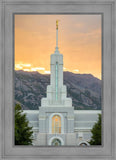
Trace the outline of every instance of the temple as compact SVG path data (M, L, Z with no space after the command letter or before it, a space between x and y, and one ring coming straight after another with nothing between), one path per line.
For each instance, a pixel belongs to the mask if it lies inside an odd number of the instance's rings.
M90 132L94 124L97 120L98 118L98 114L102 112L101 111L91 110L74 110L74 108L72 105L72 99L68 97L67 96L67 89L65 85L63 83L63 55L59 52L58 43L58 21L56 21L56 45L55 52L50 56L51 64L50 62L51 70L50 85L47 86L47 93L46 97L41 99L41 105L38 110L25 110L24 113L26 113L31 127L32 125L33 127L33 137L34 135L33 145L42 146L64 146L89 145L89 141L91 137L91 132Z

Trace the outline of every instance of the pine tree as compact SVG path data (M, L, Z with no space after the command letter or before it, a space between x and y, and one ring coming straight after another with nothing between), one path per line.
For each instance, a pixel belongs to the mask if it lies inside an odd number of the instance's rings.
M94 125L91 131L92 135L91 139L89 143L92 145L101 145L101 114L99 114L98 120Z
M33 137L32 139L33 130L32 132L32 127L29 127L29 122L26 118L26 114L24 114L22 110L20 105L18 104L16 104L15 109L15 145L31 145L32 143Z

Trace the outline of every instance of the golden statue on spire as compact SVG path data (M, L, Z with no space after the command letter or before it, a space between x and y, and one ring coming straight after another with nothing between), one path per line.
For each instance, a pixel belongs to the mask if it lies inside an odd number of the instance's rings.
M58 20L56 20L56 29L58 29Z

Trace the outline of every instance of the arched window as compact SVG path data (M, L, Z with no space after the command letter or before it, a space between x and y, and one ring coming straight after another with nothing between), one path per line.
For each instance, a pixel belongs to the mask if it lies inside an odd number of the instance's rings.
M53 134L60 133L61 133L61 117L58 115L54 115L52 118L52 132Z
M53 140L51 145L54 146L61 146L61 141L59 139L55 139Z
M87 144L85 143L81 143L80 146L87 146Z
M86 141L82 141L77 145L80 146L90 146L90 144Z

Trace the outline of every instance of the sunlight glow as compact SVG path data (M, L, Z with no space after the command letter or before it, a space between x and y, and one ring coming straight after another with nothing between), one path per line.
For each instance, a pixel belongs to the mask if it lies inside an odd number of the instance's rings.
M101 25L101 15L82 15L78 14L74 15L24 15L17 15L16 13L15 18L15 56L15 70L24 70L32 72L36 71L42 74L50 74L50 56L53 52L55 48L56 42L56 19L60 19L60 22L58 32L58 43L59 51L63 54L64 66L63 71L67 71L72 72L76 74L88 73L93 75L101 79L101 50L102 52L101 45L102 34Z
M75 73L78 73L79 71L80 70L76 69L72 71Z
M46 74L50 74L52 72L48 71L43 72Z
M21 70L31 72L38 72L42 74L50 74L50 71L47 70L43 67L34 67L34 66L30 64L18 63L20 64L15 64L15 70Z
M22 69L25 71L30 71L30 69Z
M42 67L35 67L31 64L30 64L18 63L20 64L15 64L15 70L21 70L29 72L39 72L41 74L50 74L51 73L50 70L46 70L46 68ZM77 74L77 73L80 74L92 74L89 72L83 72L78 69L74 69L70 70L67 68L63 67L63 71L66 72L66 71L71 72ZM101 79L100 75L98 75L99 79Z

